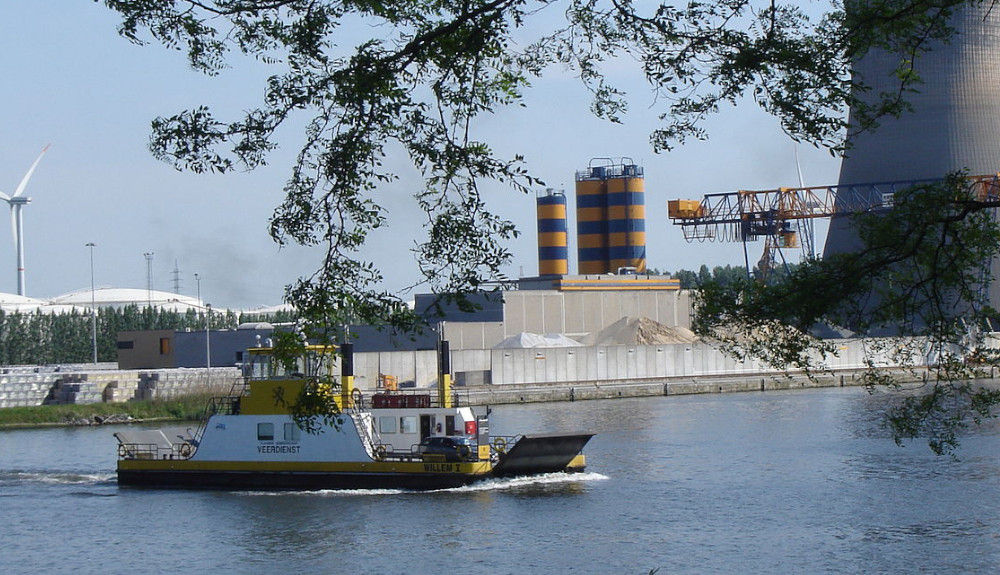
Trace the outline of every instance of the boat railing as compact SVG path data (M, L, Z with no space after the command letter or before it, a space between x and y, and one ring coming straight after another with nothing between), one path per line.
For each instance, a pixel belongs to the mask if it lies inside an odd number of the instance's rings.
M214 415L238 415L240 410L240 401L241 397L238 395L231 394L227 396L218 396L210 398L203 415L199 426L193 437L193 442L195 445L199 444L203 436L208 423L209 418Z
M155 443L120 443L118 450L119 459L173 460L178 459L189 459L195 449L191 443L185 442L173 444L169 447Z
M213 415L238 415L240 411L240 407L241 397L237 395L231 395L227 396L217 396L211 398L206 410L204 421Z
M436 390L424 388L414 388L406 390L395 390L376 389L371 395L366 398L366 403L369 408L437 408L442 406ZM456 390L452 390L451 407L466 407L470 405L468 392L461 394Z

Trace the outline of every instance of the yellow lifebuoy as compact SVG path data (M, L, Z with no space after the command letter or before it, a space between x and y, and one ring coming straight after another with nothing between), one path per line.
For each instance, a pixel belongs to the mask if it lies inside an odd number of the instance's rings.
M495 451L501 454L506 453L507 448L507 444L505 439L501 437L496 437L493 441L493 447Z
M459 446L458 451L459 456L464 459L469 457L471 451L469 446L464 444Z
M120 458L124 458L127 456L128 452L124 444L120 444L118 447L118 455Z
M179 452L180 456L185 458L190 457L192 452L192 448L191 444L187 443L183 443L179 448Z
M363 397L362 393L360 389L354 388L351 393L351 396L354 406L358 408L363 408Z

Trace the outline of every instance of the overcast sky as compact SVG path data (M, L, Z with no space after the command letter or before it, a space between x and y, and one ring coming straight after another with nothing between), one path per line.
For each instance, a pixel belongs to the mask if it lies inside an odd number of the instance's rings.
M90 286L88 242L94 242L96 285L145 288L147 279L144 252L153 252L153 289L172 291L175 261L180 270L180 293L196 295L195 273L200 273L202 297L212 304L246 308L281 303L284 285L317 269L319 250L276 246L267 235L268 218L279 202L301 132L292 125L280 134L280 146L267 167L248 173L208 175L182 174L150 157L147 147L151 119L203 104L216 108L221 119L260 104L267 69L239 65L212 79L189 69L183 54L157 45L135 46L116 35L116 16L97 2L0 2L0 57L3 73L0 112L0 190L10 194L43 146L53 144L26 190L33 202L24 209L27 296L46 298ZM658 110L633 71L622 70L617 78L631 93L632 109L625 125L611 125L590 115L588 96L573 76L558 70L534 84L525 109L505 110L477 124L477 136L492 143L501 156L523 153L532 171L552 187L565 188L572 199L574 171L586 167L592 157L631 157L646 169L647 264L664 270L744 263L739 244L688 243L666 217L667 199L699 199L704 193L798 185L792 141L780 131L775 121L750 105L727 111L709 121L710 141L690 143L671 153L654 155L647 140ZM372 239L369 252L388 274L386 287L396 292L417 279L409 250L421 229L408 194L422 185L413 171L401 166L402 180L379 192L379 200L389 212L390 227ZM534 197L490 187L490 207L515 222L523 234L510 246L515 257L509 276L537 274ZM799 146L800 161L807 185L835 184L840 162L823 150ZM11 235L0 228L0 292L16 293L15 254ZM759 258L762 243L751 245L751 262ZM571 238L571 271L575 271L575 240Z

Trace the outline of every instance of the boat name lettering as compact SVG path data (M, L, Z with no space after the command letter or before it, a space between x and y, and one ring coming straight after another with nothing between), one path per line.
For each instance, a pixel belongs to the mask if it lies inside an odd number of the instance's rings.
M299 445L260 445L257 447L258 453L265 454L294 454L299 453L300 447Z
M424 467L424 471L433 472L457 472L457 466L453 464L447 463L425 463L423 467Z

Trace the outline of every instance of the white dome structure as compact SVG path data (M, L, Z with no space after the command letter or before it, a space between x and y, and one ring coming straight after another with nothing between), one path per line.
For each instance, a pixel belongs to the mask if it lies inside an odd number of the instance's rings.
M207 307L200 301L194 297L168 292L131 288L122 288L103 287L92 290L88 288L75 291L55 297L49 303L54 304L90 308L92 303L97 307L104 307L121 308L131 305L142 307L150 305L161 309L179 312L183 313L190 309L197 311L204 311Z
M0 311L7 313L34 313L37 311L44 313L69 313L75 309L82 311L80 308L72 305L54 305L50 302L43 300L15 294L4 293L0 293Z
M280 304L272 306L265 306L242 310L242 313L248 314L267 315L283 312L293 312L294 308L288 304Z

